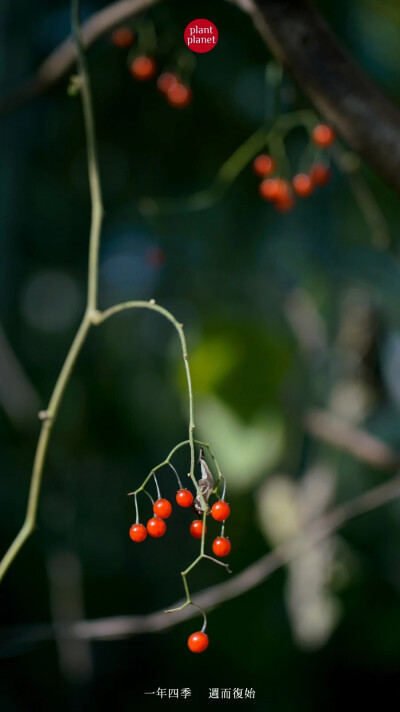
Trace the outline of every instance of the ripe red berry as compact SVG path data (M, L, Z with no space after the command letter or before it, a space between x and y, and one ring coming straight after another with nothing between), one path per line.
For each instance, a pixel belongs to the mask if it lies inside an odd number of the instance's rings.
M147 265L155 269L161 268L165 261L166 257L164 251L158 247L151 247L146 250L144 257Z
M150 57L144 56L139 56L134 59L130 66L130 71L133 77L138 80L143 81L148 80L152 78L156 71L156 64L154 60Z
M183 108L187 106L190 102L192 98L192 93L190 88L180 82L176 82L171 85L167 92L167 99L170 105L176 108Z
M225 537L218 537L213 541L212 548L215 555L219 557L224 557L230 554L231 548L231 543L229 539Z
M172 511L172 507L170 502L166 499L161 498L156 501L153 506L153 511L156 516L162 519L166 519L171 515Z
M219 501L214 503L211 509L211 514L214 519L218 521L225 521L229 517L230 513L230 507L228 503L224 501Z
M255 174L261 178L265 177L269 175L275 171L275 162L269 155L265 154L260 154L254 159L253 164L253 169Z
M274 178L267 178L260 183L259 189L259 193L262 198L269 201L273 201L277 198L278 179Z
M130 28L126 27L119 27L114 29L111 36L111 40L114 45L115 46L121 49L127 48L133 44L135 36L133 32Z
M203 652L207 648L209 644L209 640L208 635L203 632L199 631L191 634L188 639L188 646L191 652L195 653L199 653Z
M321 148L325 148L331 145L335 139L335 135L333 129L329 126L325 124L319 124L315 126L312 132L312 139L315 144Z
M164 72L157 78L157 87L161 93L166 94L170 88L178 82L178 77L171 72Z
M193 502L193 496L191 492L187 489L181 489L177 492L176 497L176 501L179 506L186 508L191 506Z
M293 189L295 193L301 197L306 197L312 194L313 188L313 183L311 178L309 174L304 173L300 173L295 175L292 181Z
M165 522L161 519L157 517L152 517L147 523L147 530L150 536L155 537L153 538L158 538L163 536L166 530L166 526Z
M285 198L280 200L275 201L275 207L277 211L281 213L285 213L290 212L293 208L295 204L294 198L290 195Z
M286 180L279 178L281 179L277 179L276 194L276 200L280 202L285 202L289 200L292 196L291 191L289 184Z
M200 539L202 535L203 529L203 524L202 520L195 520L191 523L190 528L190 532L193 537L197 539ZM205 529L205 533L207 529L207 527L206 526Z
M129 531L130 538L134 541L138 543L143 541L146 539L147 535L147 531L145 526L141 524L136 524L132 525Z
M323 163L316 163L311 166L310 171L310 176L315 185L321 187L328 184L331 179L331 172L330 167Z

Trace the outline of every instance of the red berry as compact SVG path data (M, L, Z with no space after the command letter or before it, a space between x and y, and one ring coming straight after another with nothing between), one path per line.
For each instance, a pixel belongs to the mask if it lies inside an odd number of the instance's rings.
M295 204L294 198L290 195L285 198L280 200L276 200L275 206L276 210L281 213L285 213L290 212L293 208Z
M145 260L148 266L155 269L161 268L164 263L166 258L164 252L158 247L151 247L146 250L145 256Z
M224 557L230 554L231 548L231 543L229 539L224 537L218 537L213 541L212 548L215 555L219 557Z
M284 202L288 201L291 196L291 190L289 184L286 180L282 179L277 179L276 196L276 200L280 202Z
M269 155L265 154L261 154L255 158L253 162L253 169L256 175L262 178L269 175L275 171L275 162Z
M225 521L229 517L230 513L230 507L228 503L224 501L219 501L214 503L211 509L211 514L214 519L218 521Z
M172 507L170 502L166 499L158 499L153 506L153 511L155 515L161 519L166 519L171 515L172 511Z
M292 181L293 189L295 193L301 197L306 197L312 194L313 188L313 183L311 178L308 174L300 173L295 175Z
M193 502L193 496L191 492L187 489L181 489L177 492L176 497L176 501L179 506L184 507L186 508L191 506Z
M130 538L134 541L138 543L143 541L146 539L147 535L147 531L145 526L141 524L136 524L132 525L129 531Z
M191 652L195 653L199 653L203 652L207 648L209 644L209 640L208 635L200 631L191 634L188 639L188 646Z
M133 44L134 40L134 33L130 28L126 27L118 27L112 32L111 39L112 43L117 47L121 49L127 48Z
M325 124L319 124L312 130L312 139L315 144L320 147L325 148L331 145L335 139L335 135L333 129L329 126Z
M191 523L190 528L190 532L193 537L199 540L202 536L203 528L203 524L202 520L195 520ZM205 526L205 533L207 529Z
M166 530L166 526L165 522L161 519L157 517L152 517L147 523L147 530L150 536L155 537L153 538L158 538L163 536Z
M188 105L192 98L192 93L190 88L180 82L176 82L170 86L167 92L167 99L170 105L177 108L182 108Z
M139 56L133 60L130 66L130 71L134 78L139 80L144 81L148 80L152 78L156 71L156 64L154 60L150 57L144 56Z
M157 78L157 87L161 93L166 94L170 88L178 82L178 77L174 74L170 72L164 72Z
M330 167L323 163L316 163L311 166L310 171L310 176L313 181L315 185L320 187L326 185L330 182L331 178L331 172Z
M274 178L267 178L260 183L259 189L259 193L262 198L269 201L273 201L277 198L278 179Z

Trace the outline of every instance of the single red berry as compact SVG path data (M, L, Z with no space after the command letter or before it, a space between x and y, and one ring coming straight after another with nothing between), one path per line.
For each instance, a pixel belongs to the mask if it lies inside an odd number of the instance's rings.
M166 526L165 522L161 519L157 517L152 517L147 523L147 530L150 536L155 537L153 538L158 538L163 536L166 530Z
M167 99L170 105L176 108L183 108L187 106L190 102L192 98L192 93L190 88L180 82L176 82L170 86L167 92Z
M166 94L170 88L178 82L178 77L171 72L164 72L157 78L157 87L161 93Z
M275 204L275 208L278 212L282 213L286 213L291 211L295 205L295 201L293 197L290 195L285 198L276 201Z
M145 256L145 260L148 266L152 268L157 269L161 268L165 261L166 257L164 251L158 247L151 247L146 250Z
M190 528L190 532L193 537L199 540L202 536L203 528L203 524L202 520L195 520L191 523ZM207 529L207 527L206 526L205 529L205 533Z
M277 179L276 196L276 200L280 202L285 202L289 200L292 196L291 189L289 184L286 180L280 178Z
M254 159L253 164L253 169L255 174L260 177L263 178L273 173L275 170L276 165L274 160L269 155L265 154L260 154Z
M147 535L147 531L145 526L141 524L136 524L132 525L129 531L130 538L134 541L138 543L143 541L146 539Z
M215 555L219 557L224 557L228 555L231 551L231 543L229 539L225 537L217 537L213 542L212 549Z
M312 132L312 139L314 143L318 146L322 148L326 148L332 144L335 138L335 134L333 128L325 124L319 124L315 126Z
M260 183L259 188L259 193L262 198L269 201L274 201L277 196L278 183L278 179L274 178L267 178Z
M181 489L177 492L176 497L176 501L179 506L186 508L191 506L193 502L193 496L191 492L187 489Z
M133 43L135 38L133 31L127 27L119 27L114 29L111 36L111 40L114 45L115 46L121 49L129 48Z
M293 177L292 183L294 192L301 197L306 197L310 195L313 191L313 183L312 179L309 174L303 173L299 173Z
M310 176L315 185L321 187L326 185L330 182L331 178L331 172L330 167L323 163L316 163L311 166L310 171Z
M214 519L218 521L225 521L229 517L230 513L230 507L228 503L224 501L219 501L214 503L211 509L211 514Z
M153 506L153 511L156 516L162 519L166 519L171 515L172 511L172 507L170 502L166 499L161 498L156 501Z
M138 80L143 81L148 80L152 78L156 71L156 64L154 60L150 57L144 56L140 56L135 58L132 62L130 66L130 71L133 77Z
M209 643L209 639L207 634L203 632L199 631L191 634L188 639L188 646L191 652L196 653L200 653L204 651L208 647Z

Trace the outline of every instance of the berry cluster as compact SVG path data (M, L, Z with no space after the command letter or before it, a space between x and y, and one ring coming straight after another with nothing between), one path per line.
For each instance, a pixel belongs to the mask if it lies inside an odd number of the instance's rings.
M157 88L171 106L175 108L184 108L192 101L192 92L190 87L185 83L182 80L176 72L164 71L158 76L157 83ZM128 60L129 70L132 76L135 80L143 82L151 80L157 73L157 64L152 56L145 54L136 54L138 55ZM114 30L111 36L112 43L119 49L127 49L135 42L135 36L131 29L127 27L119 27Z
M150 518L145 526L138 522L132 525L129 531L130 537L134 542L139 543L144 541L148 535L154 538L160 538L165 534L166 530L165 519L169 518L172 512L172 506L169 500L162 498L158 498L153 504L153 512L154 516ZM219 522L225 522L230 514L230 505L222 499L213 504L210 512L213 519ZM215 555L219 557L225 557L231 552L231 544L229 538L220 536L215 538L212 544L212 549ZM180 488L176 494L176 502L180 507L187 508L192 506L194 499L193 495L188 489ZM203 535L203 529L205 534L207 530L206 526L203 527L203 521L199 519L194 519L190 525L190 534L196 539L201 539Z
M253 169L256 175L262 179L259 188L259 194L265 200L273 203L277 211L283 213L291 211L295 204L295 196L303 198L310 196L316 188L321 187L329 183L331 176L331 171L328 163L322 160L314 161L310 166L308 172L300 172L294 175L290 181L276 175L277 171L276 161L269 154L260 154L253 160ZM322 124L317 124L310 135L314 145L321 149L325 149L331 145L335 137L332 127Z
M205 522L206 515L210 515L217 522L222 524L220 535L215 538L212 543L213 554L219 559L228 556L231 551L231 543L228 537L224 536L225 523L230 515L230 506L225 500L225 481L220 472L216 486L211 472L201 452L199 461L202 472L202 478L197 482L192 474L189 475L196 487L196 498L189 489L183 487L177 472L171 463L169 458L156 469L166 464L170 466L177 477L179 488L176 493L175 499L178 506L186 509L191 507L198 515L202 515L203 519L195 519L190 523L189 531L193 538L202 541L201 554L189 568L181 574L186 582L185 576L201 558L207 558L219 563L229 570L228 565L204 554L204 540L207 530ZM132 493L135 497L136 521L130 528L129 533L131 539L137 543L141 543L149 536L153 538L160 538L166 533L166 521L172 514L172 505L169 500L161 496L154 469L139 489ZM188 646L191 651L197 653L204 651L208 647L209 639L205 632L206 622L206 617L203 611L205 623L202 630L194 633L188 638ZM151 500L152 504L153 516L148 520L146 525L139 522L139 514L137 496L141 491L145 492ZM150 478L154 479L158 495L155 502L145 487ZM210 495L214 495L219 498L210 507L208 502ZM223 481L223 490L221 499L218 494L219 483ZM187 586L185 581L185 589L187 593L187 605L193 603L189 597Z

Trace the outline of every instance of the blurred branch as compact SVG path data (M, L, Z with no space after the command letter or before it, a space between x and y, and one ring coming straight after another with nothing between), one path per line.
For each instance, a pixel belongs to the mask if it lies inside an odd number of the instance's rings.
M32 78L0 102L0 117L14 111L28 102L44 93L61 79L73 65L78 56L77 49L73 37L69 36L42 62ZM120 0L93 14L82 26L82 47L87 48L114 26L134 15L146 9L160 0Z
M380 439L369 433L344 421L330 412L317 409L307 411L304 418L304 427L312 436L348 453L354 457L371 466L385 470L395 470L400 468L400 455L394 451Z
M363 71L350 56L330 30L320 13L309 0L227 0L241 8L251 16L256 27L274 56L288 69L301 89L307 94L320 113L329 120L343 139L373 167L378 174L400 193L400 110Z
M340 135L388 182L400 192L400 111L396 106L362 70L344 49L333 34L316 8L307 0L226 0L248 14L273 55L288 68L300 87L310 98L319 111L334 125ZM45 91L63 76L71 66L77 55L72 39L68 38L48 56L29 82L0 104L0 115L5 114ZM155 4L158 0L121 0L92 15L82 28L83 47L88 47L98 38L117 24Z
M273 573L336 531L352 519L372 511L400 497L400 474L394 478L337 507L329 513L309 524L296 539L285 542L226 582L209 588L198 593L195 597L196 604L206 611L210 611L223 602L233 599L253 589L265 581ZM2 654L6 655L12 650L28 644L52 639L55 634L59 637L104 640L116 640L139 634L159 632L173 627L179 623L198 615L197 611L187 607L180 611L179 615L174 613L167 615L161 610L148 615L134 616L123 616L87 621L82 621L71 624L60 624L54 627L46 625L33 626L29 628L11 628L3 632ZM169 608L178 608L185 602L179 600Z
M49 585L49 600L52 617L54 621L75 621L85 615L81 564L75 553L66 549L52 552L46 559ZM58 656L60 669L64 678L72 682L87 682L91 678L93 670L93 662L91 649L88 641L80 639L76 640L70 640L57 636L57 622L54 628L54 635Z
M346 176L351 189L360 211L369 229L373 246L381 250L388 249L392 254L393 258L398 259L386 219L372 190L360 172L360 158L355 154L345 150L336 143L330 147L330 152L340 171Z
M136 301L116 305L103 312L98 311L98 263L101 231L104 214L97 149L96 133L92 99L90 77L87 65L80 22L80 0L71 0L72 28L78 61L77 64L79 75L74 78L74 84L81 96L86 137L87 161L91 207L86 309L78 329L55 384L47 409L39 413L42 425L35 454L29 490L25 519L19 532L0 561L0 582L35 527L43 472L52 428L58 414L65 391L76 363L90 330L110 317L123 310L135 308L145 308L161 314L173 324L179 336L187 380L189 408L190 475L197 488L194 472L195 461L193 432L194 428L192 388L186 343L183 327L169 311L155 304L154 299L148 302Z

